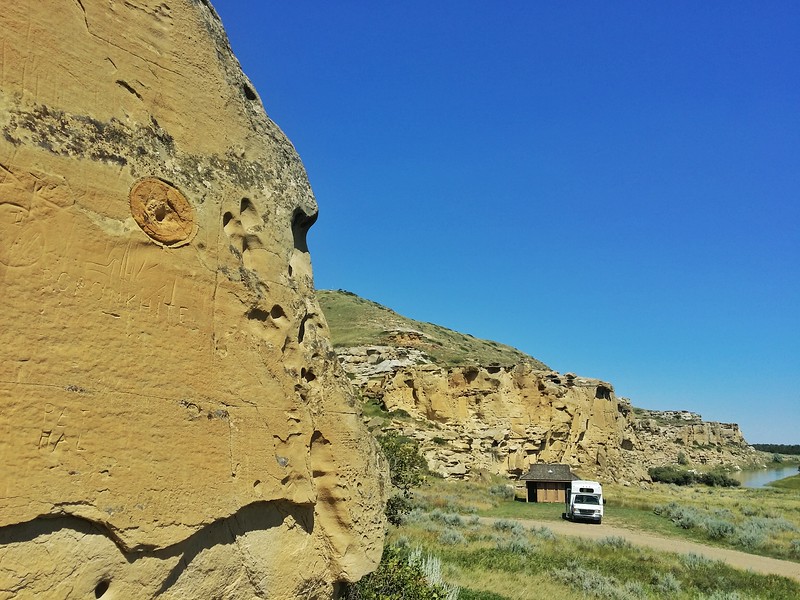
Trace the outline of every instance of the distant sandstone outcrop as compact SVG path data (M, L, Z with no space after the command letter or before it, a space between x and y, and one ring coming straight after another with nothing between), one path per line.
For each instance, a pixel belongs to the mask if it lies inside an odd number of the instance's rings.
M647 479L648 467L675 463L682 451L690 462L713 465L752 461L756 453L746 442L735 424L704 423L696 413L645 411L633 408L627 399L617 397L611 384L603 381L538 369L526 363L510 366L473 366L443 367L432 363L414 347L383 346L338 347L340 360L366 399L384 405L391 419L372 418L369 425L377 431L390 427L418 440L432 470L446 477L462 478L482 471L511 476L527 471L531 464L543 462L567 463L583 477L597 477L607 481L634 482Z
M0 13L0 282L4 304L0 332L0 491L0 598L321 598L333 596L340 581L356 579L376 566L382 549L385 466L358 413L351 390L331 349L328 329L315 298L305 236L318 210L296 150L264 112L260 99L232 55L218 17L207 1L6 0Z

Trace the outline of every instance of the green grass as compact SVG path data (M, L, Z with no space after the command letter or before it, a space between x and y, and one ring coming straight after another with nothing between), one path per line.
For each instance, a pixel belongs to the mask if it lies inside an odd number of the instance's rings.
M484 366L497 365L507 366L526 363L540 369L549 369L543 363L513 347L461 333L430 323L409 319L384 306L342 290L317 290L316 295L330 327L332 341L335 347L345 347L363 345L399 345L393 335L396 331L412 330L420 333L421 337L410 342L404 341L420 349L430 357L432 362L445 366L480 365Z
M799 561L800 519L800 498L794 488L710 488L703 486L679 486L656 484L646 489L611 485L605 487L608 502L604 522L618 526L640 529L669 537L679 537L706 544L787 560ZM653 509L676 505L685 518L675 518L674 509L661 511L662 515L656 515ZM785 485L798 485L792 482Z
M531 600L557 597L614 598L618 600L660 598L690 599L733 598L789 599L800 598L800 585L797 581L739 570L694 555L684 556L633 546L619 538L593 541L555 535L551 530L524 526L516 520L559 521L564 508L559 504L527 503L508 499L503 492L507 479L486 476L481 482L451 481L433 478L413 493L416 507L399 527L390 527L389 540L422 548L441 558L446 581L462 586L462 600ZM652 507L673 502L716 517L723 515L737 523L745 519L779 520L800 525L800 499L794 489L729 489L656 485L646 488L609 485L605 488L607 498L605 522L612 525L743 550L724 540L708 540L700 530L687 530L676 526L670 519L655 514ZM800 532L779 532L757 553L800 560ZM492 525L480 523L478 515L502 519Z
M769 484L772 487L784 490L800 491L800 475L793 476L776 481Z
M548 521L561 521L565 506L561 503L532 503L517 501L504 501L497 505L477 511L477 515L489 517L513 519L524 519Z
M754 598L781 600L800 597L800 584L787 578L760 575L732 568L720 562L710 561L693 555L685 556L636 547L616 539L592 541L554 535L546 530L528 530L508 520L505 527L482 525L475 519L458 519L436 510L429 512L417 510L407 523L390 531L389 541L420 547L442 559L444 579L462 587L461 598L491 600L534 600L538 598L573 597L630 599L673 598L680 600L711 597Z
M705 486L676 486L657 484L646 489L609 484L605 488L606 504L604 522L608 525L653 533L668 538L685 539L705 544L788 560L800 561L800 498L793 489L709 488ZM562 504L530 503L510 500L490 491L502 487L506 480L498 477L480 482L448 481L432 477L422 489L414 490L415 503L421 508L465 515L475 515L504 519L524 519L540 521L560 521L563 510ZM676 507L688 516L688 520L673 518ZM661 514L656 514L655 507L660 507ZM672 511L663 509L673 505Z

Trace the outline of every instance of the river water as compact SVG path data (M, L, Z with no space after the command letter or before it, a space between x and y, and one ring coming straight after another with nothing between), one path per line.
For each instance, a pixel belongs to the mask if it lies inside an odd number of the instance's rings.
M740 481L743 487L757 488L762 487L771 482L798 474L798 464L792 464L790 465L774 468L763 469L755 471L743 471L736 473L730 474Z

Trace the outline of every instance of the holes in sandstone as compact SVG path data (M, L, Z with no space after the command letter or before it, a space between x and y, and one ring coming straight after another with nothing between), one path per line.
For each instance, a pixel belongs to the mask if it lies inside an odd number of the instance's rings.
M478 368L471 366L464 368L463 373L467 384L471 384L477 377L479 373Z
M299 327L298 336L298 343L302 343L304 339L306 328L306 323L308 319L308 316L305 316L302 320Z
M312 369L301 368L301 378L305 379L307 382L311 382L315 380L317 376L313 373Z
M231 222L233 218L233 214L230 212L225 212L223 216L223 228L226 233L230 234L232 232L230 231L229 231L228 227Z
M241 199L240 204L239 217L242 225L246 231L251 231L258 227L263 225L264 221L258 213L253 202L248 198L246 197Z
M299 207L295 209L292 217L291 226L294 244L294 248L299 251L306 253L308 252L307 239L307 232L317 219L318 214L308 215Z
M612 391L607 387L602 385L598 385L596 389L595 398L599 399L610 400Z
M251 320L257 320L265 323L271 314L266 311L257 307L252 307L246 314L247 318Z
M94 592L96 598L101 598L108 590L110 586L110 582L104 579L97 583Z
M265 322L269 319L277 320L286 316L284 309L279 305L275 304L269 311L267 311L258 307L252 307L246 314L247 318L251 320L257 320L263 322Z
M246 98L251 101L256 100L257 96L255 92L247 83L242 85L242 90Z

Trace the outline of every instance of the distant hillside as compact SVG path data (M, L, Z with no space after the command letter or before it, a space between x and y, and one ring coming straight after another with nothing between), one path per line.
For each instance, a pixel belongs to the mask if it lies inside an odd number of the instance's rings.
M333 343L336 348L359 346L407 346L412 345L428 355L432 362L444 366L487 365L510 365L526 363L537 369L550 370L545 364L515 348L492 341L479 339L469 334L464 334L430 323L422 322L407 318L381 305L344 290L317 290L317 297L329 324Z

